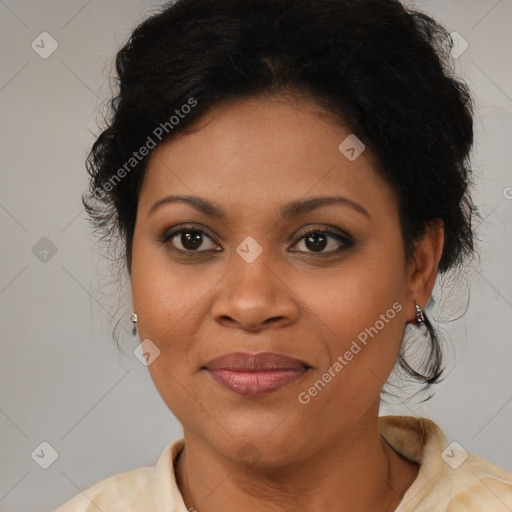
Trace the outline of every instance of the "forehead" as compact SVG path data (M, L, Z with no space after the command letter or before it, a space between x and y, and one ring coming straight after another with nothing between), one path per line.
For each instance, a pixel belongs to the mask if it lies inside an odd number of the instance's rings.
M180 193L205 197L223 204L229 203L238 210L282 203L311 195L342 194L363 203L395 202L390 188L376 171L376 162L369 150L365 149L355 160L351 160L338 148L345 140L352 141L354 136L346 126L336 123L315 104L298 98L282 97L231 101L215 106L196 123L191 132L169 140L155 150L148 164L138 206L146 211L163 195Z

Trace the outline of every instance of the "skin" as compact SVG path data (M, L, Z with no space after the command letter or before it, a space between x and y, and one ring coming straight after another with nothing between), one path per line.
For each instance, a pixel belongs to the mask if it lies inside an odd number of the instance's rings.
M203 512L223 510L392 511L417 476L418 465L402 458L380 436L378 426L380 393L398 357L406 323L415 321L414 302L424 307L432 292L443 245L442 223L434 222L416 249L414 261L406 262L398 214L398 202L391 188L376 172L377 165L368 148L354 161L349 161L337 147L351 132L345 127L330 121L312 101L280 96L226 102L213 107L191 133L173 139L154 150L139 197L131 267L132 300L141 340L150 339L161 353L148 368L159 394L183 426L186 447L175 464L176 479L187 507ZM241 350L255 352L271 351L306 361L313 368L296 382L261 397L242 397L217 384L202 367L215 356ZM364 330L372 325L397 302L403 307L308 404L298 403L298 393L308 390ZM288 220L281 217L280 206L297 199L335 195L347 197L367 210L369 218L349 206L330 204ZM218 204L226 213L226 220L217 219L180 202L164 204L149 214L152 205L169 194L198 196ZM183 256L180 234L162 244L158 239L183 222L205 232L198 251L223 250ZM307 228L350 234L355 244L348 247L332 236L318 254L302 235ZM235 251L249 235L263 248L259 257L249 264ZM245 446L254 456L254 461L243 461L238 453Z

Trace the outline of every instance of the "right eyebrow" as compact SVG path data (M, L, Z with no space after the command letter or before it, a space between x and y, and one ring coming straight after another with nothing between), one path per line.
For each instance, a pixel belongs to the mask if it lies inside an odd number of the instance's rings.
M227 214L223 211L221 207L205 199L195 196L173 195L164 197L153 204L149 210L147 216L151 215L156 209L163 205L178 202L183 202L191 206L200 212L210 216L225 220L227 219Z

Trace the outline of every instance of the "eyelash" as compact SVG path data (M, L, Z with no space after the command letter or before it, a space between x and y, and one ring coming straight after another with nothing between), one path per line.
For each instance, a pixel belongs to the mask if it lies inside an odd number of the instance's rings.
M295 250L292 252L303 253L310 255L324 256L339 253L354 246L354 240L348 235L343 235L326 229L316 228L311 228L300 235L300 238L293 244L295 245L312 234L321 234L330 236L338 240L341 244L341 248L334 250L324 252L302 251ZM212 237L208 235L205 231L193 226L184 225L177 228L170 232L166 232L157 240L160 244L165 245L174 237L185 232L195 232L206 236L215 243ZM199 254L206 254L220 251L216 249L210 250L194 250L196 251L178 249L174 247L169 248L185 256L195 256Z

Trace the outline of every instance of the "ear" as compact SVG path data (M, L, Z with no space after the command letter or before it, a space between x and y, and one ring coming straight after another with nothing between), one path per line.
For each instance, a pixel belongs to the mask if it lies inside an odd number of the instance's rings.
M424 308L428 302L435 284L439 264L442 254L444 242L444 222L440 219L434 219L428 223L425 233L421 240L416 244L413 262L411 264L409 274L408 297L410 300L407 306L407 317L414 321L416 316L414 302Z

